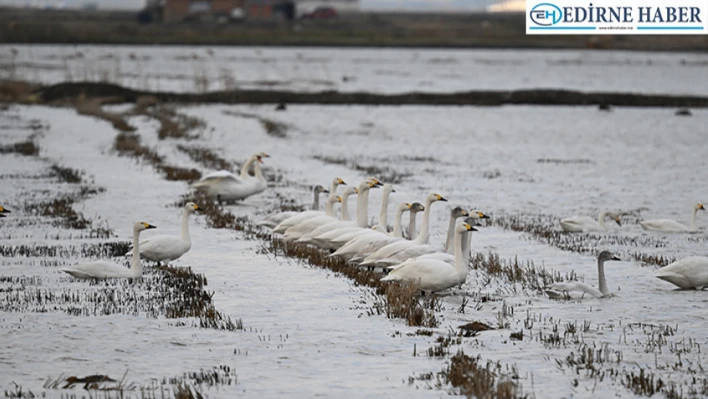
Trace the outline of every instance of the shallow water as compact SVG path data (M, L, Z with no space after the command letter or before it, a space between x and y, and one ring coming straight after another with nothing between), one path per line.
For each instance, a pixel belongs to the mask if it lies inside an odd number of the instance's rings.
M380 92L389 93L416 91L433 92L451 92L476 89L493 90L543 88L652 93L705 94L708 90L704 72L708 64L708 54L674 54L618 51L454 50L396 49L338 49L334 48L222 47L206 48L175 46L65 46L34 45L30 46L0 46L0 78L8 77L47 83L66 81L106 81L136 88L164 91L195 91L247 88L311 91L327 90Z
M421 200L433 190L450 200L432 205L431 244L442 247L449 210L458 205L483 211L496 218L510 215L593 216L601 209L642 210L643 218L668 217L687 223L691 207L708 196L702 180L702 160L708 156L708 147L701 145L708 112L700 110L687 118L673 116L673 110L622 108L605 114L592 107L347 107L290 106L282 113L269 107L195 106L178 109L208 121L209 128L189 144L210 147L229 160L241 161L257 150L270 153L265 164L283 175L283 182L229 210L257 219L277 201L275 193L309 204L311 196L304 187L317 183L327 185L335 175L353 185L369 175L348 166L355 163L408 173L391 197L391 204ZM0 336L5 348L0 354L0 390L12 389L14 382L39 393L47 378L98 373L120 378L128 370L127 380L144 386L169 377L225 364L235 369L237 385L201 388L210 397L252 396L447 397L447 390L430 389L436 382L407 382L410 376L440 371L447 361L422 354L436 338L416 335L403 321L365 314L373 301L369 292L330 272L288 259L258 254L259 241L246 241L240 233L207 228L201 216L191 218L193 249L174 264L190 266L207 276L217 309L230 317L243 319L244 331L229 332L175 325L177 321L121 313L97 317L68 315L63 308L42 313L0 312ZM630 252L673 256L706 255L706 233L667 236L645 232L631 219L619 227L611 224L606 236L660 241L664 247L606 245L626 260L606 265L609 287L618 297L603 300L553 301L538 293L471 270L464 290L489 294L495 301L482 302L473 297L462 315L460 296L445 297L437 331L443 334L475 319L497 326L504 305L514 309L504 320L508 328L486 332L450 348L516 368L524 392L539 398L641 397L608 377L601 379L564 363L571 352L578 356L583 344L608 351L606 360L594 364L598 371L644 369L676 384L689 396L686 380L701 375L702 347L708 340L704 310L708 299L705 292L682 292L651 276L656 267L631 261ZM159 226L155 234L179 234L179 210L171 206L187 190L186 183L165 181L150 166L110 151L116 133L108 123L59 108L14 106L0 114L2 142L19 142L29 133L19 127L35 118L49 123L49 129L39 131L40 157L0 156L6 190L2 205L14 210L10 217L2 219L4 245L37 244L65 245L100 240L79 238L80 233L50 226L23 212L21 205L29 196L52 196L71 188L45 179L12 177L41 174L52 163L83 170L106 191L74 205L76 210L113 228L119 241L130 240L130 221L144 220ZM487 226L474 235L473 248L481 253L496 252L504 259L516 257L564 274L574 270L584 282L597 285L595 261L591 256L568 252L535 241L530 235ZM59 267L81 260L70 257L49 259L0 257L1 276L35 276L43 287L90 291L88 284L64 276ZM131 117L145 145L153 147L172 164L204 170L175 149L183 140L158 140L154 121ZM288 124L286 139L267 135L258 121L225 113L236 109ZM381 194L375 190L370 195L369 219L377 219ZM678 79L665 79L666 91L683 92ZM587 330L568 334L566 323L589 324ZM561 338L558 343L543 343L540 338L552 335L555 325ZM324 163L312 156L325 156L346 161L344 165ZM637 323L676 328L673 335ZM524 330L524 341L511 341L510 333ZM706 215L700 214L698 225L707 226ZM574 163L538 162L544 158ZM670 63L677 59L654 54ZM371 87L389 89L371 80ZM50 398L62 391L46 390Z

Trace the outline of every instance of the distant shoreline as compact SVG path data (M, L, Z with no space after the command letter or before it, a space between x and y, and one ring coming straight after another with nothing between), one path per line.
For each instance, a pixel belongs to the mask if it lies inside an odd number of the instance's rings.
M0 8L0 43L10 45L41 44L151 46L208 46L360 48L457 49L554 50L585 49L682 53L708 53L708 36L692 35L675 36L657 35L635 36L525 35L525 18L523 13L471 13L467 14L381 13L346 14L336 21L298 21L288 22L272 20L233 22L222 24L215 22L164 24L159 23L141 24L137 23L137 12L106 12L46 11Z

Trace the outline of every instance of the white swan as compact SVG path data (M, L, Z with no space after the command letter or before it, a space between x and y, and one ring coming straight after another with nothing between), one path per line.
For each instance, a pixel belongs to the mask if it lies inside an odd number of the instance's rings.
M607 261L621 261L609 251L602 251L598 256L597 267L598 265L598 272L599 290L587 284L579 282L566 282L550 284L543 289L549 297L558 299L563 298L577 299L589 297L599 298L611 295L608 289L605 277L604 264Z
M273 213L265 217L255 225L272 229L280 223L289 217L302 213L298 211L282 211ZM321 185L316 185L313 189L314 198L313 201L312 210L319 210L319 197L321 193L328 193L330 192Z
M416 223L417 213L425 210L424 206L418 202L414 202L412 205L409 216L408 235L403 238L412 239L416 236Z
M348 198L354 194L358 194L358 187L351 186L346 188L343 192L341 196L342 200L340 211L341 216L340 219L348 221L352 219L351 218L348 208Z
M462 248L465 259L465 263L468 263L472 255L471 245L472 235L472 231L464 232L463 234ZM416 259L429 258L442 260L452 264L455 260L454 254L452 254L445 252L435 252L418 256ZM477 222L481 219L488 219L489 217L481 212L475 211L469 211L470 216L465 219L464 222L474 227L479 227L483 226ZM400 264L396 265L390 266L386 269L392 270L400 266Z
M177 259L190 250L191 246L191 240L189 232L188 218L194 211L201 210L194 202L188 202L183 208L181 231L181 237L166 235L159 235L150 237L140 242L140 255L145 259L159 263L163 262L167 263Z
M0 217L4 217L8 216L5 214L10 213L12 213L9 210L1 206L0 207Z
M142 230L157 228L155 226L142 222L136 222L133 228L133 249L132 266L128 268L118 264L104 261L100 261L78 264L70 268L62 270L75 278L134 278L141 277L143 270L139 253L139 235Z
M429 240L429 230L431 206L433 202L442 201L448 201L440 195L435 193L431 193L426 197L425 210L423 213L423 222L419 233L415 240L410 241L406 240L400 240L387 245L368 256L359 266L384 266L391 265L388 263L381 263L383 259L389 258L395 254L411 246L427 244Z
M335 194L330 194L325 205L325 215L318 216L311 218L305 220L287 229L283 236L284 241L292 241L296 240L313 229L322 224L337 220L335 214L333 207L335 203L341 203L342 197Z
M702 256L692 256L674 262L657 270L654 276L673 284L682 289L703 289L708 287L708 257Z
M468 272L468 266L462 249L463 233L469 231L477 231L470 224L465 223L458 225L455 229L455 240L454 244L455 264L453 265L445 261L434 259L413 259L406 262L381 279L381 281L400 281L416 285L425 293L442 291L464 283Z
M309 234L307 238L303 238L301 242L312 244L325 249L338 249L352 239L357 236L375 231L373 228L369 229L367 224L361 225L348 222L342 223L333 223L320 227ZM383 194L379 221L378 226L380 232L387 233L388 224L387 221L387 211L390 194L395 191L390 183L383 184Z
M393 242L404 239L402 235L391 234L391 237L376 240L371 242L349 259L351 263L360 263L368 256L387 245ZM425 210L424 206L418 202L415 202L410 205L409 211L412 215L411 220L412 221L409 225L409 237L412 237L411 231L415 233L415 214Z
M697 212L705 209L702 203L697 203L693 208L689 227L674 220L668 219L659 219L643 221L639 223L643 229L649 231L672 232L694 232L698 231L696 220Z
M308 211L301 212L286 219L281 222L272 230L274 233L278 233L282 234L289 228L307 219L319 216L325 215L325 211L312 210ZM341 178L335 177L332 182L330 192L329 190L330 195L335 194L339 185L344 185L346 184Z
M410 259L417 258L423 255L435 253L437 250L434 246L427 244L419 244L417 245L409 245L405 248L385 258L378 261L379 266L388 266L400 264ZM454 237L455 227L457 218L468 216L468 212L460 207L455 207L451 212L448 230L448 237Z
M220 171L209 174L190 186L195 190L203 192L209 197L216 198L219 203L226 202L231 202L241 200L264 191L267 187L267 182L264 177L260 166L263 158L270 157L265 153L258 153L252 155L243 167L240 176L236 176L227 171ZM251 164L254 164L254 172L255 176L251 177L248 173Z
M599 214L598 221L586 216L576 216L562 219L560 223L564 231L571 232L578 232L601 231L607 230L606 229L605 219L609 216L620 226L621 226L620 214L610 211L604 211Z
M402 234L401 219L404 212L409 211L412 205L409 203L401 203L397 209L393 230L389 235L380 231L374 231L361 235L355 237L342 246L333 253L329 255L329 257L340 256L347 260L349 260L361 250L369 245L373 242L387 241L392 238L398 239L402 239Z

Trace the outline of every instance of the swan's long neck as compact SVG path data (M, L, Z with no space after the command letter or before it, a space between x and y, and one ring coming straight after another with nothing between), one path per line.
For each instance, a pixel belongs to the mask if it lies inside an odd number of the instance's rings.
M446 241L445 248L445 252L451 254L455 253L454 252L454 240L453 242L455 235L455 224L456 218L452 215L451 215L448 228Z
M314 190L314 196L313 201L312 210L318 210L320 205L319 202L319 192L320 191Z
M334 208L333 208L335 200L337 199L333 199L329 198L328 199L325 205L325 214L328 216L334 216Z
M188 221L189 217L189 212L185 209L183 213L182 219L181 234L181 240L185 243L191 247L191 241L189 231L189 225Z
M420 231L418 235L415 240L415 244L420 245L424 244L428 244L429 240L429 230L430 216L430 212L432 201L428 200L425 205L425 209L423 213L423 220Z
M359 192L357 199L357 212L356 227L364 228L368 227L368 203L369 191L368 187L364 188L360 187Z
M140 258L139 243L139 237L140 231L134 228L133 241L133 245L132 264L130 269L130 273L134 276L137 277L141 276L143 271L141 262Z
M604 269L604 261L602 261L598 259L598 268L599 288L600 292L604 295L608 295L610 294L608 289L607 286Z
M348 209L348 201L349 195L345 194L342 199L341 208L341 220L346 221L352 220L351 219Z
M393 231L389 234L393 237L402 237L402 230L401 223L402 215L405 210L406 209L398 209L395 218L394 226Z
M333 179L330 190L330 194L334 194L337 192L337 188L339 184L337 180L335 179L334 181Z
M466 241L465 233L459 233L455 232L454 252L455 260L455 267L461 279L466 276L467 270L467 262L463 250L464 241Z
M697 225L696 221L697 213L698 209L695 207L693 209L691 218L690 223L690 227L691 231L696 231L697 229Z
M463 256L465 256L465 264L469 264L469 259L471 259L472 254L471 249L472 231L468 231L465 233L463 233L462 246Z
M255 155L250 157L247 161L242 167L240 172L240 176L243 180L243 178L247 178L249 175L249 171L252 164L256 161L257 157Z
M385 190L382 200L381 208L379 216L378 224L378 228L383 232L387 232L388 224L388 215L387 211L389 202L390 190Z
M266 181L264 176L262 173L260 162L256 162L254 165L254 173L256 178L261 181L264 182Z
M411 212L409 218L408 234L409 240L412 240L416 233L416 220L417 212Z
M607 216L607 212L605 211L604 211L599 214L598 224L604 229L605 228L606 228L605 220Z

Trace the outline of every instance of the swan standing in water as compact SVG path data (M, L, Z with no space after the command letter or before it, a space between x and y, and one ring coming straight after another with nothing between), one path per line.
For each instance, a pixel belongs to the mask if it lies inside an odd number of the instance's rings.
M696 220L697 213L699 210L706 211L702 203L697 203L693 208L690 223L690 227L670 219L659 219L643 221L639 223L643 229L649 231L672 232L694 232L698 231Z
M283 234L289 228L307 219L325 215L326 213L322 211L314 210L302 212L287 218L281 222L272 230L274 233L278 233ZM330 195L335 194L339 185L346 185L346 183L340 178L335 177L332 182L330 192L329 190Z
M426 197L425 210L423 213L423 222L419 233L415 240L410 241L404 240L397 241L387 245L368 256L360 265L373 267L380 266L387 266L391 263L385 263L383 260L390 257L399 252L411 246L427 244L429 240L429 230L431 206L433 202L442 201L448 201L440 195L435 193L431 193Z
M559 299L563 298L574 299L578 299L586 297L592 297L597 298L606 297L611 295L608 289L605 277L604 264L607 261L621 261L609 251L603 251L599 254L597 263L598 269L599 290L587 284L579 282L567 282L550 284L543 289L549 297Z
M369 229L367 224L362 225L349 222L341 222L339 223L333 223L322 226L310 233L307 237L303 237L300 242L312 244L325 249L338 249L352 239L360 235L369 233L376 230L374 228ZM387 222L388 214L387 210L389 201L390 194L395 191L390 183L383 184L383 194L379 221L377 227L382 233L387 233L388 224Z
M302 213L297 211L281 211L269 215L265 217L255 225L272 229L280 223L289 217ZM311 209L315 211L319 210L319 199L321 193L328 193L330 192L321 185L316 185L313 189L314 198L313 200L313 204Z
M334 203L342 203L342 197L335 194L330 194L325 206L325 215L317 216L316 217L307 219L287 229L283 236L284 241L293 241L299 239L302 235L306 234L322 224L337 220L334 210Z
M226 202L232 202L241 200L264 191L267 187L267 183L263 175L260 165L263 161L262 159L270 156L265 153L258 153L251 156L241 170L241 175L237 177L231 173L226 171L220 171L209 174L190 186L195 190L203 192L209 197L216 198L219 203ZM254 166L254 177L249 176L248 171L252 163Z
M621 226L620 214L612 211L604 211L599 214L598 221L586 216L576 216L562 219L560 223L564 231L571 232L578 232L601 231L606 230L605 218L610 217L620 226Z
M200 209L194 202L188 202L183 208L181 231L181 236L160 235L150 237L140 242L140 254L144 259L156 262L159 264L163 262L167 263L179 258L191 249L191 240L189 232L189 216Z
M436 253L436 248L428 244L421 244L419 245L411 245L379 261L380 265L387 266L396 265L404 262L410 259L417 258L423 255ZM468 212L460 207L455 207L451 212L448 230L448 237L454 237L457 218L468 216ZM454 249L454 244L449 247ZM450 253L444 252L448 255L452 255ZM473 226L477 224L476 221ZM466 248L466 245L462 246Z
M402 235L398 236L392 233L392 236L385 239L381 239L371 242L353 256L349 261L353 263L360 263L367 257L376 251L391 243L404 239ZM425 210L424 206L417 202L411 204L409 211L412 215L411 219L411 223L409 223L409 237L413 236L415 232L415 214Z
M393 230L389 235L380 231L373 231L353 238L333 253L328 257L341 256L348 261L361 250L374 242L384 241L385 242L390 242L389 239L402 239L402 232L401 221L403 213L410 210L413 204L407 203L401 203L397 209Z
M109 278L134 278L141 277L143 270L139 253L140 249L139 236L140 232L147 229L152 229L156 227L147 223L141 222L136 222L133 227L133 249L132 264L129 269L121 265L110 262L100 261L78 264L70 268L62 270L75 278L96 278L100 279Z
M400 281L412 284L416 284L424 293L428 293L442 291L462 284L466 279L468 271L468 266L462 249L463 233L470 231L478 231L468 223L459 224L455 229L454 251L455 261L454 265L444 261L436 259L414 259L407 261L381 279L381 281Z
M696 289L700 290L708 287L708 257L702 256L692 256L674 262L655 271L655 277L673 284L682 289Z
M12 213L9 210L1 206L0 207L0 217L4 217L8 216L5 214L10 213Z

